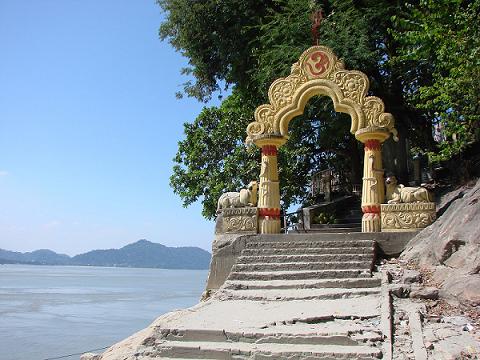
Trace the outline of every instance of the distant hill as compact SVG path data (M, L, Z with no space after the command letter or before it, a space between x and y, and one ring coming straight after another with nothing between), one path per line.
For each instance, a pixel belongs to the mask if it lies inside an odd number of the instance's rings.
M27 263L51 265L68 265L71 259L68 255L62 254L58 254L50 250L44 249L23 253L4 250L0 248L0 263Z
M209 269L211 254L204 250L197 247L169 247L156 243L145 240L140 240L119 249L95 250L72 257L62 254L58 254L50 250L40 250L24 253L9 251L0 249L0 264L5 263L39 264L48 265L73 265L96 266L136 267L149 268L178 269Z

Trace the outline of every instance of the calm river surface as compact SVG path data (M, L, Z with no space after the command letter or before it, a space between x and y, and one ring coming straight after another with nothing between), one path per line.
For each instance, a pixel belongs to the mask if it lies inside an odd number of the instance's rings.
M0 360L41 360L102 347L110 345L149 325L156 317L171 310L189 307L197 303L204 288L208 271L119 268L59 266L0 265ZM66 359L79 359L78 355Z

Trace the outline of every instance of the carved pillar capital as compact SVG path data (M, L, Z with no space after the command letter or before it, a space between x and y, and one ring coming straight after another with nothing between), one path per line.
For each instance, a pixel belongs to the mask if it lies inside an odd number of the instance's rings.
M373 144L372 140L378 140L381 144L390 137L391 133L388 129L374 126L365 127L357 131L355 134L356 139L365 144L365 145L369 144Z

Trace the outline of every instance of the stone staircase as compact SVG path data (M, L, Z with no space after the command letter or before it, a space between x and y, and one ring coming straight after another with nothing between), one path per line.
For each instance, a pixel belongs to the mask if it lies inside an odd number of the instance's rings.
M370 240L330 240L312 235L289 235L273 240L251 238L242 252L223 287L217 291L213 298L202 305L201 316L192 317L191 322L184 316L184 325L173 328L159 328L159 333L147 358L176 359L310 359L375 359L382 358L383 335L380 329L381 278L372 275L375 252L375 242Z
M340 211L341 215L337 220L337 224L311 224L308 232L312 233L331 232L348 232L346 233L355 232L361 232L361 222L363 214L361 207L360 202L357 201L350 204Z
M304 214L303 220L307 222L303 224L297 224L293 229L289 229L288 233L344 233L361 232L361 223L363 214L361 210L361 202L359 197L350 195L335 199L330 202L326 202L304 208L301 210ZM331 213L336 213L337 220L335 224L321 224L314 222L313 216L322 212ZM307 216L308 220L304 217Z

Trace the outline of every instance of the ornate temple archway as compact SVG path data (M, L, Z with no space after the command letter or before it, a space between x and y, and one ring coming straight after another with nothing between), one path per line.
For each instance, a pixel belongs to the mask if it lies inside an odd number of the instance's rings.
M367 96L369 81L364 73L354 70L345 70L344 64L329 48L322 46L313 46L305 51L296 63L292 65L291 74L285 78L279 78L272 83L268 92L269 104L260 105L255 112L255 121L250 123L247 128L247 143L253 143L262 149L260 180L258 195L259 233L279 233L281 229L280 220L280 195L277 160L277 151L288 139L288 125L294 117L303 113L306 104L311 97L318 95L331 97L336 111L349 114L351 118L350 132L365 145L364 166L362 193L362 232L380 232L380 205L384 199L384 186L381 153L381 144L393 134L395 140L397 135L392 114L384 112L384 103L379 97Z

